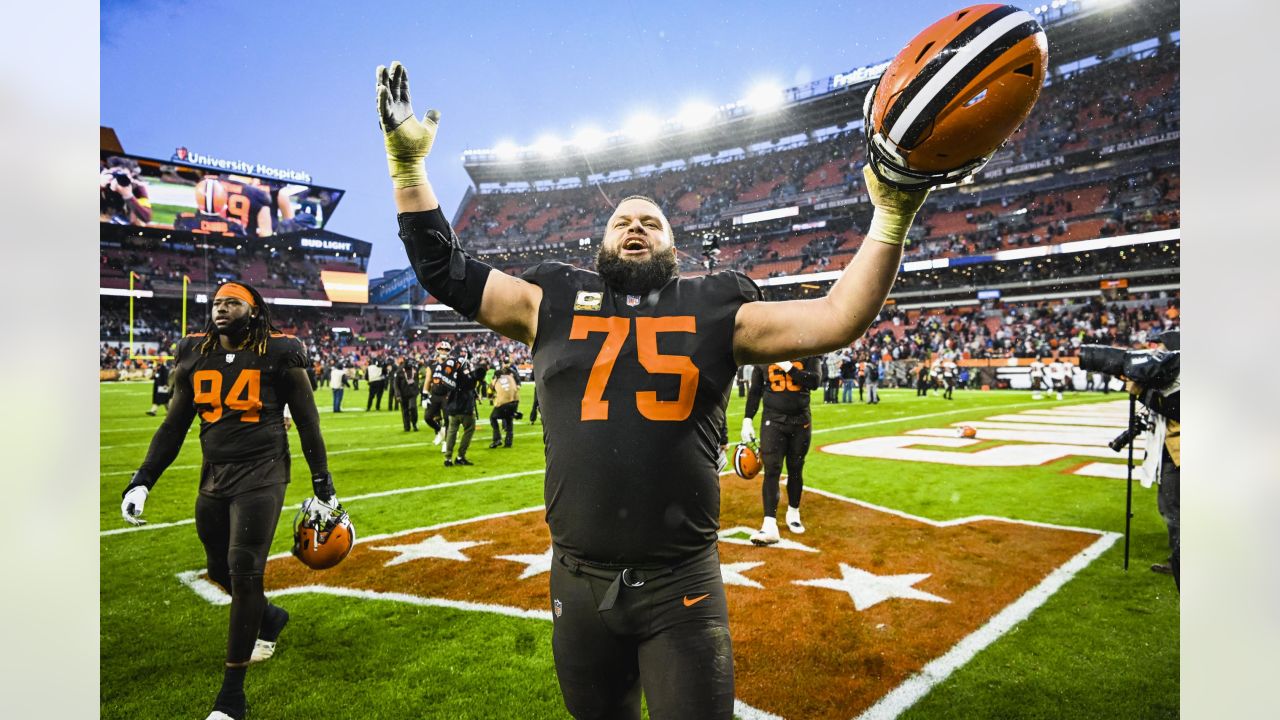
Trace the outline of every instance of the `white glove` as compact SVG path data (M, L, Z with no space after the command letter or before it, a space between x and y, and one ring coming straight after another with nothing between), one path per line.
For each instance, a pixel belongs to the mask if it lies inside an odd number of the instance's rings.
M309 498L304 501L304 513L309 516L316 525L321 526L331 517L338 513L339 504L337 496L335 494L332 498L322 499L317 497Z
M780 369L783 373L787 373L793 367L793 363L790 361L784 361L777 363L775 363Z
M140 485L132 488L124 495L121 506L122 515L125 521L134 526L144 525L147 521L140 517L144 509L145 502L148 495L148 489L144 486Z
M744 418L743 420L741 432L741 441L744 443L749 443L754 442L756 438L751 418Z

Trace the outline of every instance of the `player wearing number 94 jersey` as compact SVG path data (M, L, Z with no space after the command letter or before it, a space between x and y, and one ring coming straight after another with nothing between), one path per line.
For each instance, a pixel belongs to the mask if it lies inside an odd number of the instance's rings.
M171 409L153 438L148 453L125 490L122 510L125 520L138 526L147 495L178 453L190 425L197 413L201 420L200 437L203 459L195 511L196 531L205 549L209 577L231 594L229 633L223 684L208 718L241 720L245 715L244 677L248 663L269 658L289 615L282 609L268 603L263 590L263 573L290 476L290 455L282 408L289 405L312 476L312 488L319 502L308 505L311 515L341 512L328 469L303 346L296 338L273 332L267 307L257 291L241 283L226 283L214 296L211 321L204 332L183 338L179 343Z
M422 164L434 141L441 115L431 110L420 120L414 115L403 65L377 70L377 99L402 239L415 274L430 293L466 317L532 347L538 396L543 408L547 466L544 489L553 555L550 583L555 667L566 706L575 718L639 718L643 691L651 718L729 719L734 709L733 658L717 545L720 510L717 461L730 384L738 366L787 360L843 348L862 334L881 308L901 262L901 243L927 191L901 192L884 186L868 171L864 175L876 209L865 242L826 298L765 303L751 280L735 272L679 279L672 230L657 201L639 196L624 198L605 221L595 273L556 263L541 264L516 279L467 255L445 218Z

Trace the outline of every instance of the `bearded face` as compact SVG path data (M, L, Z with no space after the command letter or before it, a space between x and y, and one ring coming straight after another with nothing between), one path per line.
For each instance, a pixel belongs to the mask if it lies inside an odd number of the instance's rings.
M640 198L629 198L621 203L612 215L606 228L604 239L597 254L596 269L608 286L625 292L642 293L660 288L677 275L677 261L669 224L661 210L650 201Z

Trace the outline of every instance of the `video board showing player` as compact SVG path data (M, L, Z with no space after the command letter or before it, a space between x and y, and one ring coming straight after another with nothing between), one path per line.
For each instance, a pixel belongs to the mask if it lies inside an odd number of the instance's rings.
M342 190L205 168L172 160L168 161L122 154L103 152L100 157L100 221L104 223L166 229L199 234L233 237L259 238L323 228L344 194Z

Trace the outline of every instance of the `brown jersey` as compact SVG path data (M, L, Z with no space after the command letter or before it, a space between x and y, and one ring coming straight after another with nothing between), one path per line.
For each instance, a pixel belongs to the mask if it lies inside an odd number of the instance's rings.
M285 457L289 454L287 434L283 426L283 401L278 389L283 383L284 375L289 369L309 367L305 350L299 339L286 335L272 335L267 344L267 352L261 355L250 349L227 351L216 345L206 355L199 351L205 335L198 334L184 337L178 345L175 383L184 383L189 387L200 422L200 438L205 463L237 463Z
M717 463L729 389L736 372L732 348L736 313L743 303L759 299L759 289L744 274L729 272L669 281L661 290L638 296L606 287L598 274L559 263L545 263L528 270L522 278L543 288L533 352L537 394L544 419L546 466L544 493L553 542L573 556L602 563L665 564L691 556L717 541L720 508Z

